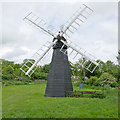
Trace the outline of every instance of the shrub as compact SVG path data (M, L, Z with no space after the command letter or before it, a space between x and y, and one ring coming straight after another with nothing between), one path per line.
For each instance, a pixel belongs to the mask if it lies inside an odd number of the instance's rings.
M34 80L37 79L42 79L47 80L48 76L48 73L40 73L42 72L39 73L35 72L32 76L32 77Z
M115 81L117 81L116 78L114 78L111 74L107 73L104 73L100 76L99 81L100 86L105 87L117 87L118 85L119 84Z
M99 82L98 78L95 76L91 76L89 80L88 78L86 81L86 85L87 84L92 86L93 85L97 86Z
M21 76L20 78L19 76L19 81L23 81L30 82L31 80L32 79L26 76Z
M118 87L120 85L116 82L113 82L111 85L111 87Z
M2 83L3 86L16 85L23 85L28 83L24 81L20 81L8 80L10 81L6 80L3 80Z
M15 85L24 85L26 83L21 81L17 81L16 80Z
M9 80L13 79L13 75L11 74L4 74L6 75L2 75L2 79L5 80Z

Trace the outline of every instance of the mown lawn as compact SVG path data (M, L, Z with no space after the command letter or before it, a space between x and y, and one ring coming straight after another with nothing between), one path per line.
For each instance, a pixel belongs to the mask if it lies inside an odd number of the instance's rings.
M2 83L0 81L0 120L2 117Z
M117 118L118 116L118 107L117 88L115 89L110 89L106 91L107 96L103 99L95 98L67 98L69 97L61 98L45 98L44 95L46 84L44 83L39 83L41 84L27 85L16 85L3 87L2 92L2 111L3 109L2 114L3 118ZM74 87L74 90L78 90L79 89L78 87ZM90 88L86 88L82 90L91 90Z

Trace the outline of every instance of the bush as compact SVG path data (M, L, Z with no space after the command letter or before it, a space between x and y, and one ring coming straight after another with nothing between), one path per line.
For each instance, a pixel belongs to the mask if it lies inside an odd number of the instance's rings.
M89 86L95 85L96 87L99 83L99 81L97 77L95 76L91 76L90 79L88 79L86 80L86 84L91 85Z
M6 74L4 75L3 73L2 78L2 79L6 80L10 80L13 79L13 75L11 74Z
M23 81L30 82L32 81L30 77L25 76L21 76L20 78L19 76L19 81Z
M3 86L16 85L24 85L28 83L24 81L16 81L12 80L8 81L9 80L3 80L2 83Z
M105 98L105 94L103 93L99 94L101 93L96 93L98 94L91 94L91 97L94 98Z
M4 86L13 85L14 81L12 81L2 80L2 85Z
M34 80L37 79L42 79L47 80L48 76L48 73L40 73L34 72L36 73L33 73L32 77Z
M17 81L16 80L15 85L23 85L28 83L26 82L20 81Z
M111 87L118 87L119 86L117 82L113 82L111 85Z
M117 81L116 83L117 79L112 76L112 75L108 73L104 73L100 76L99 81L100 86L105 87L117 87L118 85Z

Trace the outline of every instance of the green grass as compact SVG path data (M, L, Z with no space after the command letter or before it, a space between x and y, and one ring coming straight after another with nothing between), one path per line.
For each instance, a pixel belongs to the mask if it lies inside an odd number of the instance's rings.
M46 84L44 83L39 83L41 84L27 85L16 85L3 87L2 92L3 92L2 96L3 94L2 100L3 98L2 109L2 114L3 118L117 118L118 116L118 104L117 93L117 89L110 89L106 91L106 98L102 99L96 98L71 98L67 97L63 98L48 98L44 97L44 95ZM76 90L80 89L78 87L74 87L75 91ZM91 90L93 89L86 88L82 90Z
M0 82L0 120L2 117L2 82Z

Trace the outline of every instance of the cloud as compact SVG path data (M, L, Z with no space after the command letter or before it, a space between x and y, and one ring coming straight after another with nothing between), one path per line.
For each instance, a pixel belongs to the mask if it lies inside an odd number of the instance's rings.
M0 2L0 50L2 47L2 4Z
M37 28L25 23L22 19L29 13L32 11L38 16L43 19L49 24L53 26L57 29L62 25L66 23L66 22L80 6L82 4L80 3L67 3L45 2L37 3L33 2L31 3L4 3L2 4L3 16L3 39L2 43L4 51L5 51L6 48L6 52L3 52L2 51L3 58L9 59L13 60L17 62L21 62L25 57L30 56L47 41L52 41L53 37L44 34L38 29ZM117 56L117 33L118 35L117 26L118 26L117 21L117 3L112 3L108 2L106 3L98 2L100 3L94 2L96 3L87 3L93 10L94 8L94 12L85 23L81 25L81 26L71 38L72 42L77 44L84 49L90 53L91 53L105 61L109 59L115 62L116 62L116 60L115 56ZM13 51L9 51L10 48Z

